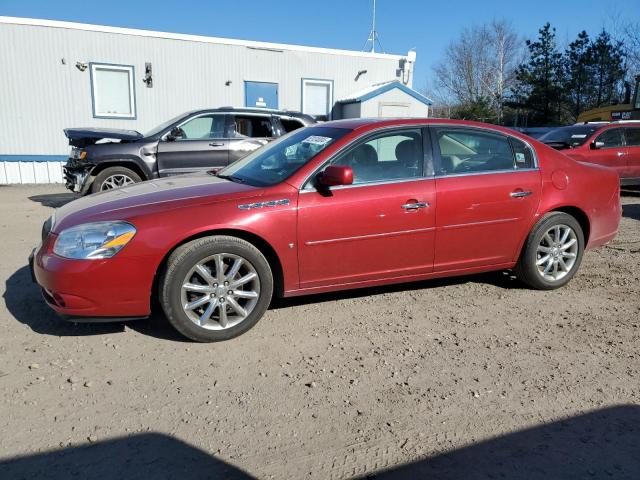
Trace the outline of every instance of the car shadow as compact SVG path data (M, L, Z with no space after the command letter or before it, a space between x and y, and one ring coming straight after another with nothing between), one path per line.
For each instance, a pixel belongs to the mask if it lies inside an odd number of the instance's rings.
M622 206L622 216L626 218L630 218L636 220L640 220L640 204L627 204Z
M325 293L313 294L296 297L274 298L269 308L277 309L303 305L366 297L406 291L413 291L438 288L469 283L479 283L488 284L503 289L513 290L526 288L510 271L497 271L479 274L433 279L420 281L354 289Z
M32 201L39 203L44 206L48 207L57 208L62 206L80 197L79 195L74 193L69 192L67 193L45 194L38 195L34 195L27 198Z
M409 479L444 480L502 478L513 480L546 480L595 478L640 479L640 407L636 405L622 405L602 409L494 437L443 453L426 457L414 462L401 464L381 470L372 470L356 478L365 479ZM54 480L70 478L113 479L145 478L162 479L253 479L252 475L197 448L171 436L159 433L145 433L19 457L0 459L0 478L50 479ZM435 428L430 423L413 428L397 451L413 448L419 451L421 438L436 435ZM319 478L339 477L339 471L314 471ZM353 458L359 453L345 447L344 455ZM438 430L446 429L444 422L438 422ZM362 458L361 464L371 459Z
M125 331L125 326L141 334L168 341L191 342L178 333L169 323L157 302L152 302L152 312L150 318L123 322L99 323L76 323L63 320L46 304L41 294L40 287L32 281L29 266L23 266L7 279L3 296L7 310L18 321L26 325L36 333L55 336L75 336L113 334ZM287 298L274 298L269 309L279 309L304 305L373 296L410 290L418 290L436 288L473 282L490 284L503 289L513 289L524 288L510 272L502 271L459 277L454 277L357 289Z
M238 468L214 457L202 450L170 436L158 433L146 433L73 447L9 459L0 460L0 479L44 479L61 480L71 478L76 478L97 480L102 479L221 479L246 480L254 478Z
M522 479L533 480L578 479L593 478L640 479L640 406L626 405L601 409L581 415L508 434L415 462L368 474L361 478L384 479L436 479L440 480L467 479ZM423 425L426 434L433 428L429 425Z

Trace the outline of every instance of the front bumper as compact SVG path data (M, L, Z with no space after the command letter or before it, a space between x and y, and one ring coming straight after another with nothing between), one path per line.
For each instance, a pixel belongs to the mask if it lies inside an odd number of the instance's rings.
M90 184L89 179L91 176L91 172L95 165L89 163L81 162L70 157L63 169L63 174L66 188L76 193L80 193L84 194L87 190Z
M145 273L149 269L135 259L120 258L116 257L106 260L75 260L62 258L52 252L55 235L51 234L46 237L41 246L33 250L29 258L29 262L32 278L41 288L43 297L47 304L65 319L76 322L109 322L147 318L150 313L150 288L153 278Z

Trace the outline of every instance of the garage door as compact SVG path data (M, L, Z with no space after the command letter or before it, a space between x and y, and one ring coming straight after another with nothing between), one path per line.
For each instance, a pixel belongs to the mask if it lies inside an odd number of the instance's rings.
M409 117L409 104L405 103L379 103L379 117L383 118L396 117L406 118Z

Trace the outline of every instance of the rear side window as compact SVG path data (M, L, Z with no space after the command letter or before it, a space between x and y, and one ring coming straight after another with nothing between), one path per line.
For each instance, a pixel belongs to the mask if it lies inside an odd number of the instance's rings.
M272 129L271 121L270 117L262 116L244 116L236 115L234 118L234 131L230 133L232 138L268 138L274 136Z
M292 119L280 118L280 121L286 133L288 133L304 126L304 124L298 120Z
M513 152L515 160L515 169L525 169L534 167L533 154L531 148L526 144L520 140L514 138L510 138L509 140L513 149Z
M437 130L437 142L440 152L440 175L506 170L515 168L512 150L507 137L469 129L450 129L442 128Z
M640 128L628 128L625 132L626 136L626 140L627 146L640 146Z
M622 132L620 128L613 128L606 131L596 138L596 142L603 142L601 148L613 148L622 146Z

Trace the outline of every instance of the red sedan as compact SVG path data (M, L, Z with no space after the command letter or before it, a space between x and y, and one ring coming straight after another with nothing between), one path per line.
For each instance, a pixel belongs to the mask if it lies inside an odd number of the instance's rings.
M585 249L601 246L616 236L621 214L618 174L610 168L578 163L546 146L510 130L478 123L442 120L382 120L360 119L330 122L292 132L220 171L217 175L181 176L151 181L85 197L61 207L44 225L42 243L32 258L33 273L52 309L75 320L102 321L148 317L152 295L158 297L170 322L184 335L199 342L230 339L248 330L264 315L273 295L291 296L512 268L520 280L535 290L563 287L577 272Z

